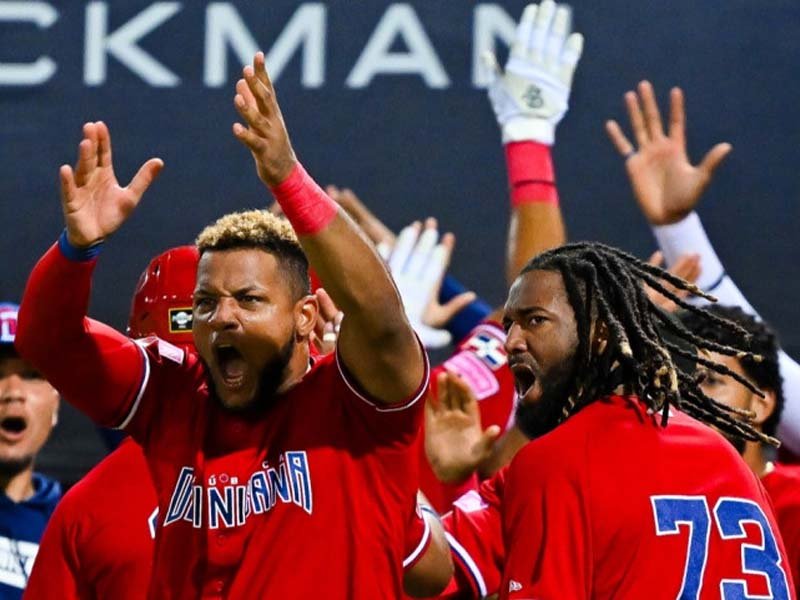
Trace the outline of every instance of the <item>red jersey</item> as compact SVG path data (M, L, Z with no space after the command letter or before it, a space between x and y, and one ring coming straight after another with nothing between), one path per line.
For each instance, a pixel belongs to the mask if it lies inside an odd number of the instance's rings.
M44 533L24 597L28 599L46 599L113 598L117 600L139 600L146 596L151 572L157 511L157 499L141 448L130 439L125 439L118 448L95 467L63 497L52 516Z
M783 542L789 559L788 567L796 584L800 579L800 466L793 465L775 464L774 469L760 479L770 498Z
M787 558L766 492L730 443L712 429L675 410L666 428L635 398L614 396L592 403L557 428L521 449L509 467L501 500L506 558L500 598L536 598L670 600L677 598L724 599L765 597L788 600L796 596L786 568Z
M298 385L274 399L258 413L236 413L224 410L209 392L205 370L199 358L155 338L133 342L108 327L85 318L93 261L69 262L55 245L39 262L28 281L19 325L28 339L49 339L47 351L26 347L29 355L65 398L102 424L124 427L143 448L158 496L159 514L150 596L161 599L182 598L326 597L331 599L396 598L402 594L402 570L407 534L415 517L418 464L412 452L421 425L422 403L418 401L428 386L428 367L418 391L405 402L386 407L363 395L334 354L317 359Z
M515 393L513 375L508 367L505 347L506 334L500 326L489 321L477 326L460 344L452 356L442 364L432 369L431 386L434 393L438 374L445 371L457 374L468 384L478 400L482 428L497 424L503 433L513 424ZM479 482L477 474L458 484L446 484L439 481L431 469L425 454L424 444L420 444L420 488L433 507L440 513L447 511L456 499L471 489L477 489Z

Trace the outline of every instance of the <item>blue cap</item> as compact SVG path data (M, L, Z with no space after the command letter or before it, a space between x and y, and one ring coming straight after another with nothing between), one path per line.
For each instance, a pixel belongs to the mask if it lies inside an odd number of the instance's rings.
M17 327L17 319L19 307L17 304L4 302L0 303L0 345L12 344L14 343Z

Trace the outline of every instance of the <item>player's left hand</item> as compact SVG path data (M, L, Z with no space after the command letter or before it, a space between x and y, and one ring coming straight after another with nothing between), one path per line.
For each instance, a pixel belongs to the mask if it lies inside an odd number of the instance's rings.
M676 261L668 271L671 274L691 283L695 283L701 274L700 256L697 254L686 253L679 256ZM645 291L650 300L666 312L671 313L675 312L679 307L675 302L650 287L646 287ZM688 296L689 292L685 290L679 290L667 282L662 280L661 282L664 287L682 299ZM663 255L661 251L655 251L648 261L651 265L662 267L664 260Z
M312 341L321 355L329 354L335 350L336 344L344 314L338 308L328 294L323 288L318 288L315 292L319 308L319 312L312 336Z
M461 482L477 470L478 466L491 455L493 447L501 432L500 427L493 425L483 431L477 399L467 383L456 374L445 372L438 375L437 382L437 398L429 396L426 403L425 418L425 446L427 457L437 478L444 483L454 483Z
M474 292L466 292L455 297L443 305L438 302L439 289L450 259L456 238L450 233L443 235L440 241L436 219L428 219L423 229L418 222L408 226L401 231L388 259L388 266L402 299L410 323L419 336L426 348L440 348L449 344L452 337L449 332L440 328L446 325L452 317L476 298Z
M247 124L246 128L238 122L233 125L233 132L236 138L250 149L256 164L258 175L267 186L273 187L279 184L287 178L297 162L277 100L274 88L265 67L265 60L263 52L258 52L254 58L252 66L248 65L243 68L243 78L237 81L234 103L236 109Z
M484 53L483 60L492 77L488 89L490 101L502 131L503 143L532 140L548 145L554 144L556 127L567 111L574 72L583 50L583 36L579 33L571 33L571 8L565 4L557 5L551 0L543 0L540 5L530 4L525 8L516 32L504 73L500 69L495 56L490 52Z

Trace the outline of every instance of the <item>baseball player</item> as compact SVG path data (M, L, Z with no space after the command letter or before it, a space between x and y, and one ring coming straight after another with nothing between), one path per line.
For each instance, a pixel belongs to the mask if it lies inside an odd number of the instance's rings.
M417 474L412 455L429 375L426 356L406 318L397 292L379 256L295 159L261 52L237 84L234 104L246 125L234 124L233 133L252 153L260 179L271 189L291 223L291 227L263 210L225 216L198 235L200 256L194 299L193 334L198 354L188 353L160 339L136 343L85 317L92 270L104 239L122 224L164 164L158 159L148 160L128 187L119 187L113 174L109 134L103 123L86 124L77 168L61 167L66 231L34 269L23 300L18 345L22 352L63 385L65 397L102 424L120 426L142 445L160 502L150 596L155 597L265 597L396 598L402 591L402 567L406 533L415 513ZM310 362L308 340L316 319L317 304L308 287L308 261L345 315L335 353ZM37 352L32 341L45 330L51 342L47 352ZM97 382L89 395L84 381Z

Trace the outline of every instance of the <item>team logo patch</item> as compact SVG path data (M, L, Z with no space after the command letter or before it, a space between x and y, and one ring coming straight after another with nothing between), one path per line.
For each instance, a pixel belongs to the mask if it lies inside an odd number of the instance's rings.
M173 308L169 309L169 331L173 333L190 332L192 328L192 307L186 307L184 308Z
M471 351L463 351L449 358L444 364L445 369L462 377L469 386L479 401L496 394L501 388L492 368L481 358Z
M486 330L479 330L463 344L462 348L470 351L494 371L498 369L507 363L507 354L504 347L504 341L497 336Z

